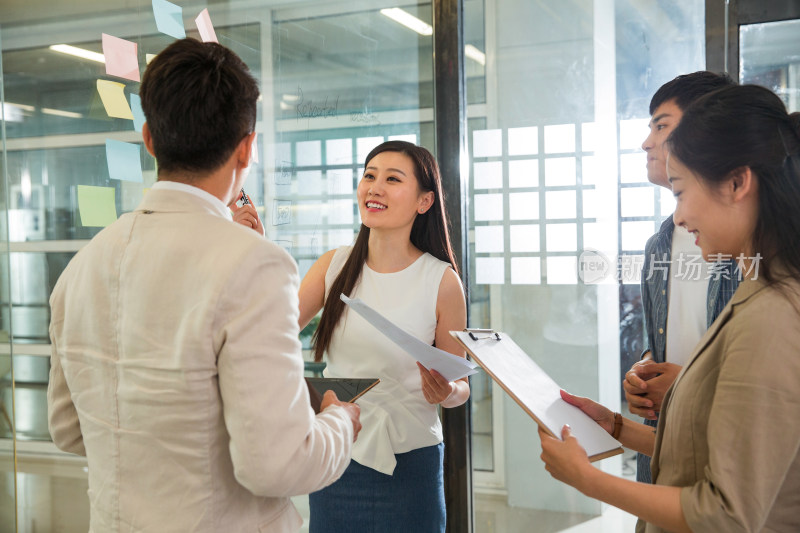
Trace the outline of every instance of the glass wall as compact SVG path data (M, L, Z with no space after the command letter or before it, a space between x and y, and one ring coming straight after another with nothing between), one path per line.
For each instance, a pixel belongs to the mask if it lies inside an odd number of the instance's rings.
M483 16L485 65L485 105L469 109L471 327L490 327L506 333L564 388L626 412L621 404L621 376L640 355L642 347L641 297L638 283L645 243L674 208L671 192L658 190L647 182L645 153L639 148L647 133L649 99L659 86L679 74L704 68L704 6L695 2L576 0L555 3L486 0L482 9L466 10L466 28ZM542 466L536 425L516 403L481 375L473 378L473 404L476 532L619 531L633 530L633 517L605 506L552 479ZM584 251L599 251L608 261L606 278L590 279L578 268ZM596 464L607 471L632 477L636 472L632 451Z
M638 278L645 241L674 209L671 193L648 184L640 145L647 133L649 98L660 85L679 74L704 68L704 3L687 0L564 0L556 3L521 0L464 0L464 34L468 108L470 325L505 331L564 388L621 408L621 376L638 357L642 346L641 308ZM0 471L0 531L26 531L87 531L88 523L86 460L59 452L48 439L45 395L49 368L48 301L51 288L68 261L100 229L121 214L134 209L156 177L154 160L143 150L135 119L112 116L109 102L130 107L139 82L106 74L105 63L57 51L51 47L65 44L102 55L102 33L135 43L138 69L175 38L159 31L150 0L86 0L54 4L43 0L7 0L0 5L2 133L2 175L0 201ZM434 149L431 2L393 2L382 0L263 2L232 0L219 4L194 1L179 2L186 35L199 37L195 17L207 7L219 41L242 56L262 84L257 129L258 159L245 186L259 208L269 237L295 256L302 275L323 251L351 242L360 222L353 198L365 154L384 139L403 138ZM472 377L475 526L476 532L630 531L631 519L552 480L541 466L535 423L483 373ZM765 37L797 34L768 27L741 30L743 80L767 80L797 109L797 64L744 52L762 49ZM598 250L609 260L609 277L586 281L577 266L585 250ZM634 476L632 453L597 463L612 473ZM396 21L397 8L416 21L409 27ZM314 323L301 334L307 349ZM302 513L308 512L304 498L295 499ZM135 167L133 176L118 171Z
M800 43L797 37L800 31L800 20L787 20L777 22L743 25L739 27L740 62L739 66L740 82L762 85L772 90L781 97L790 112L800 111Z
M3 81L3 155L2 236L4 246L0 272L0 389L3 498L0 507L0 531L13 531L17 519L19 532L88 530L87 472L85 459L59 452L49 439L46 412L46 393L49 368L49 294L62 270L77 251L120 214L133 210L156 178L155 162L142 148L136 103L139 76L148 60L176 38L176 29L167 34L149 0L98 2L88 0L53 7L41 0L0 5ZM326 250L351 243L360 222L353 197L366 153L385 139L405 139L434 149L431 3L374 2L252 2L240 0L221 5L179 1L184 34L200 38L195 19L207 7L218 41L243 57L263 89L257 126L257 160L244 187L259 209L269 238L286 248L296 258L302 274ZM133 75L125 78L106 72L104 34L127 41L132 50ZM306 498L296 498L299 510L307 516ZM410 27L397 21L404 18L417 22ZM301 335L307 348L311 328ZM16 476L13 450L17 444Z

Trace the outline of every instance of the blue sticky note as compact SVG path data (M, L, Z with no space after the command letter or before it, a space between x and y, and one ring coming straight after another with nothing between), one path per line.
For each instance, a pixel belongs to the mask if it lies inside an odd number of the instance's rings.
M177 39L182 39L186 37L182 16L182 8L179 6L165 0L152 0L153 10L157 27L160 32L171 36Z
M139 145L108 139L106 139L106 149L109 174L112 179L139 182L143 182Z
M135 131L140 132L142 131L142 126L146 120L141 104L141 100L138 94L130 93L130 105L133 116L134 127Z

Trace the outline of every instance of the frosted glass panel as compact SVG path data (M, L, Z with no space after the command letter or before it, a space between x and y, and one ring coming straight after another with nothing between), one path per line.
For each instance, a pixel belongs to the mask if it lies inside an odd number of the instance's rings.
M384 142L384 138L381 136L376 136L374 137L366 137L358 138L356 142L357 150L356 163L363 166L366 157L375 147Z
M303 225L309 225L318 226L321 222L321 216L323 209L323 205L319 201L315 202L298 202L295 204L296 208L296 215L295 219L298 224Z
M620 156L620 174L621 182L626 183L644 183L648 182L646 165L647 161L647 157L645 152L636 152L638 153L624 154Z
M538 127L525 127L521 128L508 128L508 155L514 156L517 155L533 155L538 153Z
M582 156L582 183L585 185L592 184L596 184L599 177L600 170L598 167L596 156Z
M310 268L314 265L315 260L301 259L297 262L298 266L299 276L301 280L307 273Z
M509 188L537 187L539 183L539 167L538 160L513 160L508 162L509 168Z
M285 142L281 143L275 143L275 151L276 167L281 166L286 166L291 165L292 158L291 153L291 143Z
M476 260L476 284L504 284L504 262L503 258L494 258L478 257Z
M583 226L583 250L611 250L615 243L615 238L606 231L604 231L602 223L585 223Z
M322 171L318 170L314 170L310 171L299 171L296 173L297 179L298 194L303 195L318 195L322 193Z
M582 209L582 216L584 219L597 218L600 211L603 207L598 205L597 199L597 191L592 189L582 191L583 204Z
M658 187L660 195L660 213L662 217L671 216L674 211L676 207L676 200L671 190L662 187Z
M502 161L491 161L489 162L478 162L474 163L474 189L489 189L502 188L503 182Z
M524 193L513 193L509 194L509 207L511 220L530 220L539 218L539 193L535 192L526 192Z
M637 222L622 222L621 227L621 248L624 250L644 250L647 239L655 232L655 226L653 222L645 221Z
M794 17L789 20L743 25L739 26L740 83L756 84L769 88L783 100L789 112L800 112L800 61L798 61L798 35L800 35L800 21L797 17L796 2L778 2L775 7L776 13L784 9ZM769 12L768 8L764 6L764 11ZM776 7L785 4L785 8ZM762 2L765 6L770 4Z
M475 226L475 253L502 253L504 250L504 226Z
M576 218L576 191L550 191L545 193L545 200L546 218L551 219Z
M537 257L515 257L511 259L511 283L516 285L521 284L541 284L541 259Z
M352 229L342 229L340 230L329 230L328 235L328 241L327 248L331 249L352 244L356 235Z
M648 129L649 118L643 118L639 119L620 120L620 150L639 149L646 138L649 134L649 127Z
M329 165L337 165L352 164L353 160L352 139L333 139L326 141L326 163Z
M581 149L584 152L592 152L596 150L596 123L592 122L593 123L585 123L581 125L582 144Z
M546 224L546 247L548 252L577 251L577 225L572 223L566 224Z
M547 283L552 285L561 284L577 284L577 261L576 257L547 257Z
M328 224L344 224L353 225L354 221L354 204L352 200L332 200L327 203L328 217ZM352 234L352 229L348 231Z
M473 132L473 157L493 157L502 155L502 130L498 129L492 130L477 130Z
M490 221L503 219L503 194L482 194L474 196L474 219L477 221Z
M645 217L654 216L654 190L651 185L646 187L628 187L621 189L621 217L637 217L640 216Z
M563 157L559 158L549 158L545 160L545 186L563 186L574 185L576 182L576 160L572 157Z
M544 127L544 141L545 153L562 153L575 151L575 124L563 124L561 125L552 125Z
M327 177L328 193L330 195L348 195L352 196L354 192L353 181L354 174L352 169L329 169L326 173Z
M389 136L387 140L397 140L409 142L413 144L417 144L417 134L404 134L402 135L397 135Z
M323 244L319 232L315 230L316 231L299 232L296 236L297 249L296 252L300 254L304 254L318 256L323 253Z
M532 225L510 225L510 252L536 252L540 251L540 228L538 224Z
M321 145L320 141L305 141L296 143L296 163L298 167L309 166L317 166L321 165Z

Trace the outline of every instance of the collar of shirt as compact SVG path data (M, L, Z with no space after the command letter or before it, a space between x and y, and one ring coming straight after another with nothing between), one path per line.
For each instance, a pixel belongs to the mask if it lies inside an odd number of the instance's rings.
M223 217L232 221L232 215L230 210L220 199L205 191L197 187L188 184L172 181L157 181L150 189L156 189L177 191L192 194L206 201Z

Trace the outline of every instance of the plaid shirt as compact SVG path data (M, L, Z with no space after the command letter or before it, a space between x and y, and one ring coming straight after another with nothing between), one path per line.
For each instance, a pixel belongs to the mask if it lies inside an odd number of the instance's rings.
M647 241L641 280L641 285L645 330L645 353L650 350L653 361L660 363L666 361L666 343L672 239L675 226L671 215L662 224L658 232ZM708 284L707 305L707 327L712 324L735 292L739 283L734 261L724 261L715 264L712 268L712 274ZM650 457L639 453L637 459L637 481L651 482ZM657 421L644 420L645 424L653 427L657 426Z

